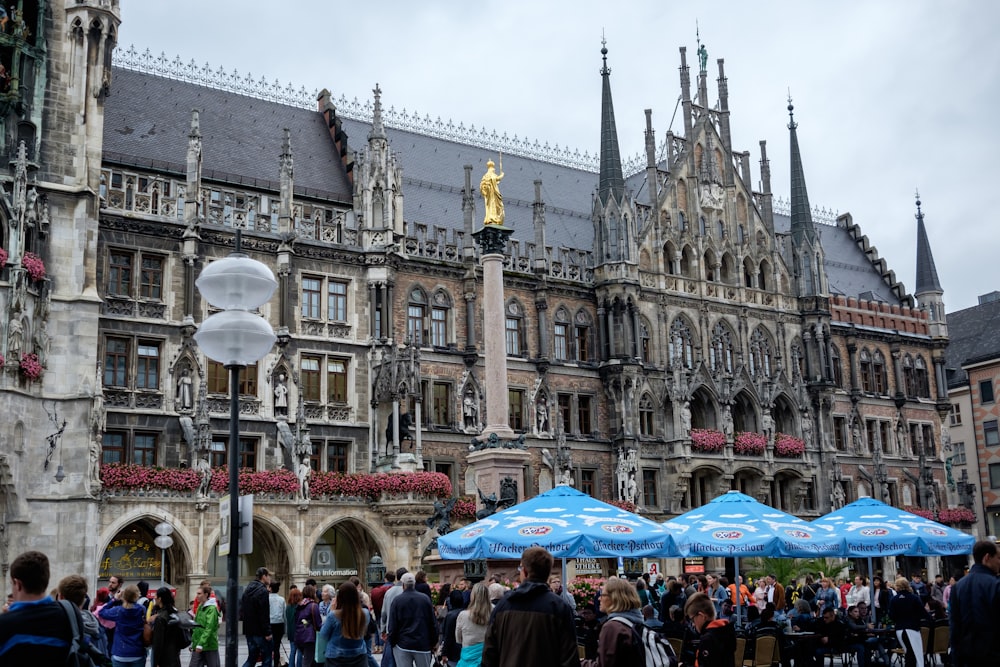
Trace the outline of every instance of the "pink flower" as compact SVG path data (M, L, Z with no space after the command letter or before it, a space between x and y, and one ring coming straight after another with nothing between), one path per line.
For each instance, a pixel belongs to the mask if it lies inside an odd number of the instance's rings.
M21 263L24 268L27 272L32 280L37 281L43 279L46 274L44 263L39 256L30 252L26 252L22 258Z
M4 249L0 247L0 269L5 268L7 261L9 257L8 252Z
M630 501L612 500L609 504L629 512L634 513L636 512L637 508L635 503Z
M803 440L787 434L782 433L778 433L776 437L775 446L775 453L780 456L793 457L803 455L805 448L805 444Z
M458 499L453 508L450 516L455 519L472 518L475 516L476 508L475 500L471 497L466 496Z
M763 434L754 432L740 432L736 434L734 445L734 451L739 454L760 455L764 453L767 445L767 438Z
M976 522L976 514L971 510L963 506L958 508L945 508L938 511L938 520L943 523L950 524L970 524Z
M909 513L932 521L936 519L935 512L932 510L910 506L904 506L903 510Z
M38 379L42 375L43 369L38 357L35 353L25 353L21 355L20 364L20 368L21 372L27 379L32 380Z
M721 451L725 445L725 436L721 431L705 429L692 429L691 434L692 448L698 451L709 452Z

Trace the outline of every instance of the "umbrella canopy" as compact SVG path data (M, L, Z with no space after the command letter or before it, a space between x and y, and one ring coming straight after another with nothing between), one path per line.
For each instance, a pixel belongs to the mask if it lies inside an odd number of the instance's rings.
M832 528L816 525L775 509L737 491L729 491L699 508L690 511L662 524L674 537L684 554L703 556L742 557L818 557L839 555L843 549L843 538L833 534Z
M927 556L970 554L976 538L963 532L893 507L873 498L864 497L813 521L811 525L831 531L844 538L844 550L836 555L854 557L872 557L898 555Z
M612 505L600 501L569 486L558 486L549 491L438 538L438 550L442 559L451 560L484 558L517 559L527 547L542 546L556 558L644 557L681 557L672 537L662 525Z

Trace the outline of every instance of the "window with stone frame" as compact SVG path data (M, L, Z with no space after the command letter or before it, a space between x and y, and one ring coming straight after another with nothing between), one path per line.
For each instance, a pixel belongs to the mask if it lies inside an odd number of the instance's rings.
M597 476L597 471L593 469L581 469L579 472L579 488L581 492L594 497L597 490L597 486L596 482Z
M865 421L866 437L866 443L867 441L869 451L874 452L876 447L877 439L877 435L879 432L877 420L870 419Z
M574 335L575 343L573 351L575 360L579 362L589 362L592 358L592 321L586 311L581 310L576 313L574 320Z
M512 430L519 431L524 430L524 400L525 394L524 390L512 388L508 390L508 407L509 411L508 416L509 424Z
M223 364L209 359L207 367L207 389L210 394L229 394L229 371ZM240 369L239 396L257 396L258 376L257 362Z
M524 313L523 309L517 301L509 301L506 307L505 328L505 347L507 356L522 356L524 353Z
M835 446L838 451L847 451L849 439L848 432L847 417L843 416L834 416L834 436Z
M552 358L556 361L565 361L569 359L569 334L570 328L568 311L564 308L560 307L555 311L553 330L553 349Z
M121 464L127 462L126 453L126 445L128 436L128 432L108 430L102 435L102 463L107 464Z
M347 360L338 358L328 357L326 361L327 372L326 376L327 384L327 401L332 404L337 403L346 403L348 400L347 394L348 380L348 364Z
M657 490L657 470L644 469L642 472L642 503L645 508L654 508L659 506Z
M300 280L301 306L300 311L302 319L319 320L326 320L334 322L346 322L348 317L348 299L349 281L342 280L327 276L305 275Z
M830 376L836 388L843 388L843 378L841 357L839 349L836 345L832 344L830 346L830 357L829 361L830 365Z
M347 322L347 305L348 283L344 281L329 279L327 285L327 320L337 322Z
M593 397L586 395L577 395L577 404L579 435L588 436L594 432L593 409Z
M914 369L916 392L917 397L922 398L930 398L930 391L928 370L926 363L921 355L916 355L914 362Z
M952 450L953 452L950 458L952 466L959 465L967 465L967 456L964 442L952 443Z
M558 394L557 399L558 417L560 421L560 426L563 433L573 433L572 420L572 394Z
M238 464L241 469L257 470L257 453L260 440L255 437L241 436L239 440ZM228 447L229 441L228 436L220 435L213 435L210 464L214 467L228 465Z
M349 473L350 442L335 440L327 440L325 444L326 450L326 465L325 469L327 472L344 473Z
M918 395L917 392L915 380L913 359L909 354L905 354L902 359L903 382L905 390L905 395L910 398L914 398Z
M427 311L427 300L426 295L421 288L415 288L410 292L407 308L407 335L412 344L419 347L424 344L425 337L424 333L425 325L425 319Z
M161 255L117 248L109 250L108 254L106 278L104 286L106 295L127 298L139 298L151 301L162 301L165 258ZM139 279L136 285L135 269L139 266Z
M998 430L998 421L996 420L983 421L984 442L987 447L995 447L1000 446L1000 430Z
M979 381L979 388L980 404L990 404L995 401L994 388L994 384L992 379L988 379Z
M130 388L155 391L160 389L160 342L121 336L109 336L105 338L104 349L103 383L105 387Z
M320 370L322 362L322 356L302 355L300 363L300 390L302 393L303 400L308 402L319 403L321 399L321 374Z
M949 422L951 426L958 426L962 424L962 412L960 403L952 403L949 415Z
M132 464L144 466L153 466L158 465L157 434L149 432L122 430L108 430L102 437L102 464Z
M866 393L873 393L875 390L875 385L874 374L871 355L867 348L862 348L859 354L859 364L861 387L862 391Z
M301 314L303 318L312 319L321 319L322 291L322 279L317 277L303 277L301 280Z
M875 350L872 356L872 371L874 383L874 392L879 395L887 395L889 391L889 385L887 375L887 369L885 359L881 351Z
M891 429L891 425L889 421L879 420L879 430L883 451L895 454L899 454L894 450L896 449L893 445L893 440L890 434Z
M639 402L638 410L640 435L647 437L651 437L655 435L654 430L654 410L652 398L649 394L643 394Z
M430 342L432 346L440 348L448 347L453 341L450 324L452 309L452 303L450 295L442 289L438 289L433 293L430 315Z
M133 464L145 466L152 466L156 465L157 457L157 435L153 433L142 433L136 432L133 438Z
M434 382L432 388L432 423L437 426L442 427L450 427L452 424L451 414L452 402L452 384L444 382Z

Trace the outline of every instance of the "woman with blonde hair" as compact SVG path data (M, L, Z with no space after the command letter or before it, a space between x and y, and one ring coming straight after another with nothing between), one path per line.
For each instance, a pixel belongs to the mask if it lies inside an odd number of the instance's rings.
M608 579L602 588L600 602L601 610L609 616L602 626L598 640L597 659L582 661L583 667L630 667L642 663L644 659L644 652L641 646L635 645L633 629L641 631L643 620L641 612L641 602L636 588L625 579L614 577Z
M894 625L897 639L901 647L906 650L905 659L905 667L915 667L924 663L924 651L921 643L920 628L925 619L929 622L926 611L918 596L913 591L909 581L901 576L893 584L896 594L889 603L888 614Z
M455 639L461 646L461 657L456 667L478 667L482 659L483 645L487 626L493 607L490 600L490 587L484 582L478 582L472 589L469 601L468 607L459 613L456 621L455 632Z

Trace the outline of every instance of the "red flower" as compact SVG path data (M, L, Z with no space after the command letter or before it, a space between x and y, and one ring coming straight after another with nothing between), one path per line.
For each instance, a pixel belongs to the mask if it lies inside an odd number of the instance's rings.
M721 431L705 429L692 429L691 434L692 448L699 451L710 452L721 451L725 445L725 436Z
M767 438L763 434L754 432L738 432L735 438L734 445L734 451L741 454L756 455L764 454L767 444Z
M23 255L21 262L22 266L27 272L32 280L37 281L43 279L46 274L44 263L39 256L30 252L28 252Z
M776 438L775 447L775 453L780 456L793 457L803 455L805 448L805 444L803 440L784 433L778 433Z

